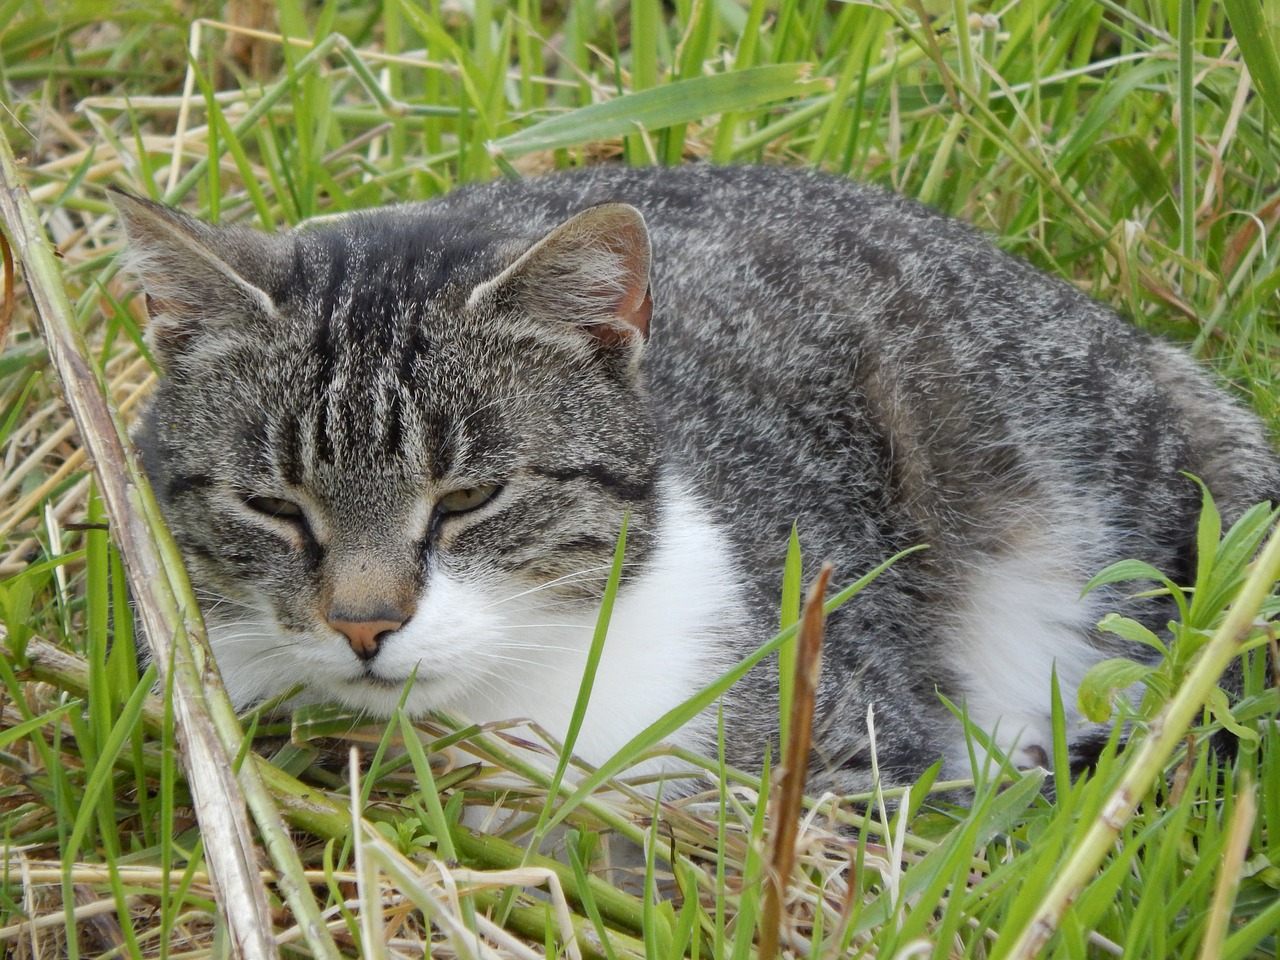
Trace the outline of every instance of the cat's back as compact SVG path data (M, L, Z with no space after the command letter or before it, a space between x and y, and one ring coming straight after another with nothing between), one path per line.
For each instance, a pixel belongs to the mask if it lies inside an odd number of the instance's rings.
M1176 539L1162 528L1193 522L1199 493L1178 471L1213 474L1228 501L1249 502L1274 479L1273 459L1252 417L1228 400L1179 352L1149 337L1066 282L1000 251L971 226L883 190L825 174L781 168L695 165L676 168L595 167L584 171L465 189L432 206L534 236L595 202L626 201L642 211L652 236L654 316L645 365L655 413L663 422L671 453L733 520L745 549L764 541L769 551L795 520L814 541L815 553L861 564L917 542L996 550L1039 512L1094 516L1077 526L1087 567L1126 552L1152 555L1152 542ZM1182 548L1167 542L1152 559L1169 562ZM1099 529L1115 532L1098 545Z
M652 239L654 315L648 370L661 390L677 378L710 378L711 385L749 382L762 390L771 381L802 380L810 393L828 381L843 393L881 363L975 375L992 389L1057 379L1083 381L1113 360L1126 369L1151 340L1065 282L1000 251L971 226L887 191L822 173L778 167L690 165L678 168L601 166L566 174L468 187L425 207L532 238L594 203L626 202L642 211ZM1118 376L1097 390L1117 402ZM931 377L918 376L922 393Z

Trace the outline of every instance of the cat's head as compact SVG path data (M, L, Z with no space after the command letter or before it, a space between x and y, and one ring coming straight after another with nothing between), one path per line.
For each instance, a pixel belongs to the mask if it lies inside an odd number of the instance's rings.
M588 208L541 237L518 238L414 207L345 215L281 235L212 226L150 201L114 195L129 241L127 261L147 293L148 343L163 377L136 432L146 468L182 550L210 623L214 651L233 699L240 707L304 683L309 697L388 713L416 670L408 703L415 711L448 705L465 693L519 679L542 637L588 634L624 515L632 514L627 560L640 563L648 550L659 455L642 401L638 360L648 334L650 247L643 219L633 207L610 203Z

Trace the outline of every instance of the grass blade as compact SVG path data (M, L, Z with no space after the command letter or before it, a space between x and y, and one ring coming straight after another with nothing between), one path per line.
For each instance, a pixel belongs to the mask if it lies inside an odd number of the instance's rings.
M782 64L756 67L733 72L680 80L658 87L629 94L552 117L501 138L490 144L491 152L499 156L513 157L535 151L552 150L628 135L640 130L651 132L678 124L689 123L713 113L741 111L784 100L812 95L825 89L825 83L808 79L808 67L803 64Z
M1274 0L1223 0L1223 6L1258 94L1275 122L1280 123L1280 10Z

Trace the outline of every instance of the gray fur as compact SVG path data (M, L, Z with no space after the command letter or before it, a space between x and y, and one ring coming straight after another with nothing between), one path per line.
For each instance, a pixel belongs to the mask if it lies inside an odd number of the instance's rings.
M228 601L208 614L235 617L235 604L270 605L279 627L311 644L345 644L315 625L337 582L368 584L388 606L409 611L438 570L459 578L500 576L532 587L565 577L548 592L560 603L593 609L623 515L631 512L627 578L641 578L655 548L666 489L687 489L730 544L740 608L725 612L727 657L743 656L774 632L786 536L797 523L808 570L826 558L849 580L905 547L927 543L831 618L819 695L816 755L823 786L856 789L868 784L867 705L875 705L880 769L900 781L954 748L955 724L937 692L957 701L980 695L954 643L973 587L1027 559L1077 588L1109 562L1137 556L1185 581L1193 569L1198 490L1182 471L1202 477L1229 517L1280 491L1280 472L1259 423L1177 351L1140 332L1072 287L998 251L969 227L882 191L821 175L776 169L697 166L669 170L609 168L460 190L438 202L341 216L279 237L207 227L129 197L118 202L154 313L152 338L167 373L137 432L145 463L200 589ZM652 326L637 319L649 255L638 242L582 241L585 279L547 256L509 281L516 261L569 217L604 202L630 204L644 216L652 246ZM776 733L775 676L759 669L727 699L730 762L752 766ZM489 507L438 523L430 505L452 488L502 484ZM249 515L248 496L288 499L305 506L312 532ZM1160 629L1170 609L1108 593L1101 603ZM1123 652L1120 642L1075 625L1068 630L1088 660Z

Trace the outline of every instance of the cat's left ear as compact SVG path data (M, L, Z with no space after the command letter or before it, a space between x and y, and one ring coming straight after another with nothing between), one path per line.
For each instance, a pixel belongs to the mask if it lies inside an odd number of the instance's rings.
M652 305L649 283L651 248L645 221L637 209L624 203L604 203L589 208L556 227L496 277L477 286L467 302L471 308L487 305L553 321L572 323L606 347L630 346L637 351L648 337Z

